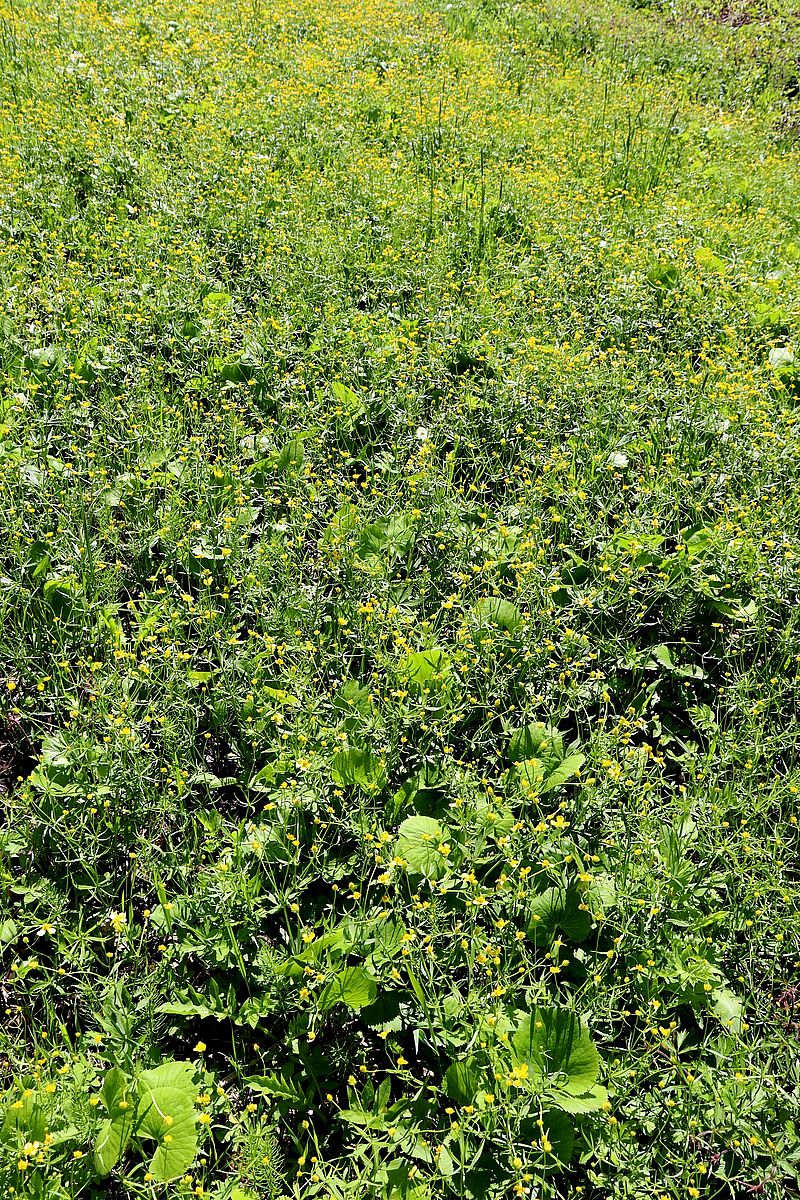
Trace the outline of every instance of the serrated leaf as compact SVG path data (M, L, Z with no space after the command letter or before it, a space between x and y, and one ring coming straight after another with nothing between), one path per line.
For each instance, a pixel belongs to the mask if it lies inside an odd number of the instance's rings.
M371 957L377 963L391 961L397 957L402 951L406 929L402 922L394 920L376 922L373 927L373 949Z
M285 1067L278 1073L273 1073L263 1076L246 1076L243 1080L244 1084L253 1091L276 1098L292 1102L297 1106L303 1106L306 1102L306 1092L292 1077L290 1069Z
M371 523L364 527L358 540L357 553L359 557L364 558L385 554L392 558L405 557L412 548L416 534L414 519L404 514L400 514L390 518Z

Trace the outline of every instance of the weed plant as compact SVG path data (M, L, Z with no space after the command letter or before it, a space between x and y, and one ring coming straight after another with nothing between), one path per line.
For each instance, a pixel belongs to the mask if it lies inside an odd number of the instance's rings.
M687 3L455 0L276 1L12 0L0 5L0 950L0 1187L4 1196L60 1200L207 1196L222 1200L501 1200L737 1200L796 1196L800 1185L798 844L800 248L796 13L776 1L699 10Z

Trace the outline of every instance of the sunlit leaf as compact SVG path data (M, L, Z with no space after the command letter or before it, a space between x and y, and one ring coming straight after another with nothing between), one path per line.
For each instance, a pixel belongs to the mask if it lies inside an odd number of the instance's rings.
M445 831L438 821L429 817L419 815L407 818L399 827L396 851L398 856L406 860L409 871L434 879L442 878L449 871L448 856L449 845Z
M363 967L355 966L346 968L338 972L328 980L319 995L318 1003L321 1010L326 1011L340 1003L353 1010L358 1010L366 1007L374 1002L378 993L376 980Z
M582 898L576 887L565 888L553 886L534 896L527 908L525 931L536 946L549 946L558 935L577 942L582 941L588 935L592 920L590 912L582 907Z

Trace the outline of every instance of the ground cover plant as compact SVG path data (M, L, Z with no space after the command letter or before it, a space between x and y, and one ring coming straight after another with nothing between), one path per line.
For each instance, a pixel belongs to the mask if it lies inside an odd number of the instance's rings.
M796 12L782 3L535 0L199 2L195 0L16 0L0 4L0 783L0 1189L9 1197L386 1198L784 1198L800 1191L798 832L800 166Z

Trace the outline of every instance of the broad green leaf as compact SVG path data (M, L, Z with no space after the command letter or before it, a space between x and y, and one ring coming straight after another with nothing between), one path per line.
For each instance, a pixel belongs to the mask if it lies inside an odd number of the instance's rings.
M531 759L536 759L551 770L559 762L564 758L563 738L556 728L542 723L531 723L514 731L509 741L508 756L511 763L519 763Z
M0 927L0 945L6 945L14 941L18 935L18 928L15 922L11 919L7 918Z
M545 1152L551 1154L559 1164L567 1164L572 1156L574 1147L574 1134L572 1124L564 1113L557 1110L548 1110L542 1114L542 1132L544 1139L542 1147ZM546 1152L545 1147L549 1141L550 1150Z
M436 1165L437 1169L442 1176L449 1178L456 1174L457 1166L447 1146L442 1144L436 1160Z
M377 963L385 962L394 960L402 951L406 929L402 922L396 920L374 921L372 928L373 944L372 959Z
M119 1067L113 1066L106 1075L101 1090L101 1096L108 1115L112 1118L131 1107L130 1098L130 1086L128 1078Z
M568 781L579 772L585 761L585 754L576 751L563 759L546 777L539 791L544 794Z
M512 635L516 632L521 625L523 620L522 615L518 607L511 602L499 597L489 597L481 600L475 605L474 613L481 626L496 626Z
M292 1076L290 1068L285 1067L278 1073L273 1073L263 1076L245 1076L242 1083L255 1092L291 1102L298 1106L303 1106L306 1102L306 1091Z
M616 903L616 884L613 876L605 872L594 875L585 895L586 903L594 913L607 913Z
M410 690L417 693L429 692L434 693L442 691L450 680L451 674L449 657L440 647L409 653L400 665L400 676L406 680Z
M742 1024L743 1004L739 997L730 989L726 987L715 988L712 994L712 1002L711 1009L715 1016L728 1028L737 1033L741 1031Z
M168 1061L153 1069L144 1072L138 1077L137 1086L140 1094L144 1096L149 1092L164 1087L180 1088L188 1097L193 1098L195 1089L193 1083L195 1068L191 1062L183 1061Z
M439 822L430 817L420 816L412 816L403 821L399 828L396 850L398 855L406 860L410 871L432 879L440 879L449 872L447 835Z
M512 780L516 778L524 795L530 791L538 794L545 777L545 766L540 759L532 758L516 764L509 776Z
M654 289L661 291L668 291L677 287L680 276L676 263L661 261L654 264L647 273L647 280Z
M576 1014L566 1008L534 1008L523 1017L512 1040L512 1050L517 1062L528 1064L530 1077L541 1089L552 1088L577 1096L587 1093L596 1083L600 1060L587 1027Z
M304 460L304 447L301 439L292 439L281 448L273 453L270 458L270 464L276 472L282 473L294 468L301 466Z
M27 1090L17 1099L13 1091L11 1095L12 1101L6 1109L0 1136L0 1140L7 1141L18 1133L25 1134L25 1140L43 1141L46 1131L46 1117L40 1096L35 1093L27 1094ZM14 1106L18 1103L22 1105L18 1108Z
M584 1093L575 1094L567 1089L554 1086L548 1089L547 1094L551 1101L564 1111L571 1114L576 1115L597 1111L603 1107L608 1101L608 1092L602 1085L596 1083Z
M202 305L203 309L209 312L216 312L228 308L232 303L232 298L229 292L220 287L216 289L206 291L202 299Z
M476 816L478 820L491 835L496 838L507 836L512 830L515 820L512 810L495 798L490 802L487 797L482 796L478 800L476 806Z
M335 754L331 764L331 779L340 786L355 786L365 793L373 794L381 790L385 785L387 777L384 764L369 751L352 746Z
M359 536L357 551L359 557L364 558L385 554L394 558L405 557L412 548L416 534L415 523L411 516L402 514L384 519L366 525Z
M346 409L358 409L362 404L361 397L355 391L339 381L332 381L329 386L332 393L338 404Z
M145 1089L137 1125L137 1136L157 1141L157 1148L150 1165L150 1170L158 1182L167 1182L183 1174L194 1160L197 1144L197 1134L193 1104L184 1087L165 1084Z
M94 1148L94 1160L97 1171L102 1175L108 1175L122 1156L130 1138L133 1126L133 1118L134 1106L131 1099L130 1082L123 1071L115 1066L106 1074L101 1091L101 1096L109 1118L101 1126Z
M403 1021L401 1015L401 1004L407 1005L410 993L404 992L382 990L374 1003L360 1010L360 1020L372 1028L388 1032L398 1032L403 1026Z
M322 1011L326 1011L340 1003L353 1010L359 1010L373 1003L378 993L376 980L361 966L347 968L336 973L324 986L319 996L319 1006Z
M587 937L592 921L590 912L581 908L582 900L581 895L575 887L564 888L552 886L532 898L528 908L525 931L536 946L549 946L560 934L574 941L581 941Z
M485 1071L479 1068L476 1058L472 1057L450 1064L444 1076L444 1089L447 1096L459 1105L466 1105L472 1103L479 1089L488 1086L488 1079Z
M371 709L370 691L368 687L360 685L356 680L347 680L332 699L333 707L339 711L349 712L355 710L367 715Z
M385 1112L378 1113L366 1111L362 1109L341 1109L335 1114L338 1119L361 1128L379 1131L385 1130L387 1126L387 1118Z
M726 600L716 598L708 600L708 607L721 615L731 619L746 623L758 614L758 607L755 601L737 597L732 597Z
M125 1111L113 1119L106 1119L101 1126L95 1143L94 1156L95 1168L100 1175L104 1176L109 1174L122 1156L132 1133L133 1123L132 1112Z
M727 269L727 263L721 258L713 253L708 247L700 246L695 251L695 259L698 265L716 274L724 274Z
M523 1135L526 1141L530 1141L532 1150L541 1156L538 1163L539 1169L547 1172L555 1170L569 1162L574 1150L574 1136L573 1127L568 1115L559 1109L546 1109L534 1119L527 1119L523 1124Z

